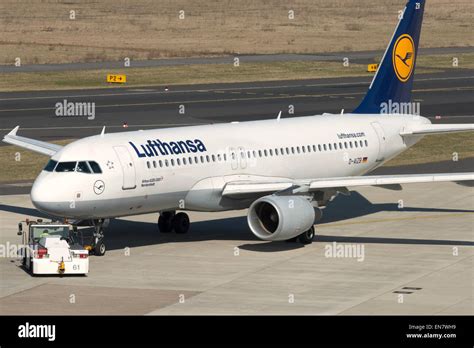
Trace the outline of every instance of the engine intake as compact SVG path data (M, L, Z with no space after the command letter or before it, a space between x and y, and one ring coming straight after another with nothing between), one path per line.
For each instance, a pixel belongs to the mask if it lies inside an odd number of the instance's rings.
M263 240L274 241L279 241L293 238L308 230L314 224L316 216L314 208L310 202L305 198L301 196L286 196L268 195L257 200L250 206L247 218L250 229L257 237Z

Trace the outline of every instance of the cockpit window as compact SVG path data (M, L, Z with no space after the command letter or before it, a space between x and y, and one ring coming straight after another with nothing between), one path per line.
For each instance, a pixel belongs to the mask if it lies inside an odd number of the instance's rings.
M67 162L58 162L50 160L46 166L44 170L48 171L63 172L72 172L85 173L89 174L92 173L99 174L103 172L97 162L91 161Z
M50 159L44 169L45 171L52 172L54 169L57 163L57 161L51 160Z
M102 171L98 163L94 161L90 161L88 162L93 172L94 173L98 174L102 173Z
M76 169L77 172L84 173L91 173L91 171L87 163L88 162L82 161L80 162L78 162Z
M76 166L76 162L59 162L55 169L55 172L74 172Z

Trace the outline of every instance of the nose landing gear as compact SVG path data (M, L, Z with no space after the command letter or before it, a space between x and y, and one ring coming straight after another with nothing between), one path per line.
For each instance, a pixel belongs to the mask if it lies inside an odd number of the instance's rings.
M94 220L94 230L92 248L92 252L97 256L102 256L105 254L106 250L106 246L104 242L104 225L105 221L104 219Z
M187 214L183 212L177 214L173 211L169 211L167 212L162 212L159 217L158 222L158 227L161 233L168 233L174 230L176 233L183 234L189 232L190 222L189 218Z

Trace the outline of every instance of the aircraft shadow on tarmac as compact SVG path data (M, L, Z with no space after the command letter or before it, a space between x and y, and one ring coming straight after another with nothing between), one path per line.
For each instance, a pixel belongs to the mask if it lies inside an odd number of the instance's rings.
M241 249L260 252L274 252L285 251L305 247L299 243L273 242L262 242L252 234L247 225L246 216L196 222L192 223L190 232L183 235L178 235L174 233L159 233L156 223L133 221L122 219L113 219L106 231L106 242L109 250L116 250L125 248L167 243L188 242L194 242L210 240L225 240L248 241L253 242L240 245ZM324 211L323 217L319 225L360 217L384 211L397 211L433 213L474 213L474 210L458 209L427 208L413 207L398 208L398 203L385 203L373 204L358 192L353 191L350 196L338 196ZM447 245L474 246L474 242L470 241L448 240L433 240L392 238L335 236L319 235L316 225L316 242L402 244ZM23 215L30 218L38 217L47 218L47 216L31 208L18 207L10 205L0 205L0 210Z

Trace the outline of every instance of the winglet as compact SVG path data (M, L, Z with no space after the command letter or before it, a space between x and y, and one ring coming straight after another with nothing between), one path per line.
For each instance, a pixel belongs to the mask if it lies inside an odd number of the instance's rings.
M282 111L280 111L277 117L277 122L279 122L281 117Z
M15 136L19 128L19 125L17 126L6 135L10 136Z

